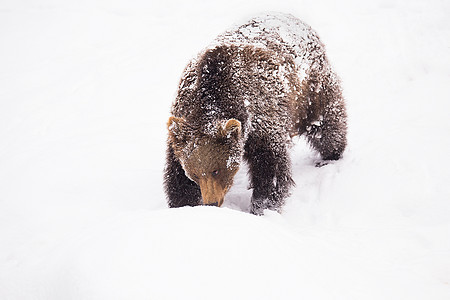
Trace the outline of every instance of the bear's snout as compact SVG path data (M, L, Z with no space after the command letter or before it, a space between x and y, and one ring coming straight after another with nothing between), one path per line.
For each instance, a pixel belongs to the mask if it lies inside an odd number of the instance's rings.
M202 197L203 205L216 206L220 207L223 203L226 190L222 187L218 181L212 178L202 178L199 183Z

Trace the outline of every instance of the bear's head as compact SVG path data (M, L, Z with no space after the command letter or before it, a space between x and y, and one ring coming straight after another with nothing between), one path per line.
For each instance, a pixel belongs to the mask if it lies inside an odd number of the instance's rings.
M222 206L225 194L227 193L233 183L233 179L240 166L241 158L243 154L243 139L241 135L241 122L235 119L217 121L208 128L201 130L195 128L184 119L171 116L168 122L169 137L168 141L185 172L186 176L199 185L204 205L209 205Z

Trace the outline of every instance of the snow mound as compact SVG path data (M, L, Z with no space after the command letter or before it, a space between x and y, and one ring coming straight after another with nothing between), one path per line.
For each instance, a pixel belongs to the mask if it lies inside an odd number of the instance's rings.
M386 299L392 292L392 287L407 286L413 277L398 270L386 276L372 268L367 270L356 260L344 252L337 250L318 236L294 234L281 215L267 210L263 218L225 208L196 207L125 213L113 216L101 223L67 239L46 257L27 269L32 283L21 292L36 299L61 299L69 296L73 299L149 299L200 299L309 299ZM405 291L401 295L414 296ZM20 278L28 277L21 273Z

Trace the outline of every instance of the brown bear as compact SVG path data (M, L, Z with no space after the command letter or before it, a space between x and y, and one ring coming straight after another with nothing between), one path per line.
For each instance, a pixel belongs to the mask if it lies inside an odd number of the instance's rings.
M204 205L221 206L242 161L246 161L249 167L250 185L252 189L251 213L262 214L264 209L280 211L292 185L291 166L288 150L293 136L305 134L310 145L319 152L323 160L338 160L346 147L347 117L339 79L333 71L326 56L324 46L312 28L291 15L279 14L268 14L254 18L222 34L205 50L189 63L183 74L168 123L168 140L164 184L169 207Z

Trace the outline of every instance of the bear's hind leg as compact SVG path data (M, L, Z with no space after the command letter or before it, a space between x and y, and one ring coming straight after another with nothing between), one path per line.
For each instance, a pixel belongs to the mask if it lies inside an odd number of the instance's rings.
M322 83L320 91L315 96L317 101L321 104L322 110L318 120L314 120L306 129L306 133L307 139L312 146L320 153L323 160L338 160L342 155L345 149L347 142L347 118L344 100L342 94L338 81L332 73Z
M251 185L253 189L251 204L251 213L258 215L263 214L264 209L270 209L280 212L286 198L289 194L289 190L294 183L291 176L290 160L285 145L266 143L262 141L258 141L249 137L248 141L245 147L246 152L245 157L248 163Z
M195 206L201 204L201 192L198 185L187 177L181 165L175 157L173 151L172 147L168 145L166 156L166 165L164 171L164 186L167 197L168 205L170 208L186 206Z

